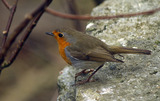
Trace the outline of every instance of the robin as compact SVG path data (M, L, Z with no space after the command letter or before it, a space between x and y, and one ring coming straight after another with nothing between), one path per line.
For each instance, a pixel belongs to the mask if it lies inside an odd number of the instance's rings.
M75 67L75 68L84 69L82 72L78 73L77 73L76 77L80 74L85 72L86 70L87 69L96 68L88 78L88 79L85 80L78 83L78 84L82 84L90 81L91 77L103 66L105 62L118 62L123 63L123 61L115 58L114 55L123 53L126 54L141 54L150 55L151 53L152 52L148 50L129 48L117 46L111 46L106 44L97 38L83 33L72 29L66 28L65 28L58 30L60 29L55 30L52 32L47 32L45 33L52 36L57 40L59 48L59 52L63 59L69 64Z

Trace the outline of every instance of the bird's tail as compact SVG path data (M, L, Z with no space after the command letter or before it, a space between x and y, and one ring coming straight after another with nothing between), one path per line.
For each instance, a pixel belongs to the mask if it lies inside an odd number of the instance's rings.
M108 51L109 51L113 54L118 54L122 53L126 54L124 53L129 54L141 54L150 55L151 53L151 51L142 49L126 48L126 47L112 46L108 46Z

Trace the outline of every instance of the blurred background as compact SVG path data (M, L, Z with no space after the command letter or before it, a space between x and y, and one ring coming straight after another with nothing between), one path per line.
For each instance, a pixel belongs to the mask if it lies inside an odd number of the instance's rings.
M81 21L69 20L56 17L48 14L49 13L44 13L37 25L32 32L30 36L26 42L22 50L15 61L14 62L10 67L3 70L1 75L0 76L0 101L55 101L57 96L57 86L56 84L58 75L59 75L60 70L62 70L66 64L62 58L60 56L58 52L57 44L54 38L46 35L45 32L50 32L56 28L64 26L65 27L71 27L79 30L84 31L87 23L87 21ZM16 12L12 23L10 32L12 32L15 27L23 20L25 15L33 11L37 6L41 4L42 0L19 0ZM95 7L98 3L95 2L95 0L75 0L76 6L76 10L75 14L90 14L91 11L93 7ZM56 10L60 12L70 13L74 13L72 10L71 12L70 3L71 5L73 0L53 0L53 1L49 7ZM8 19L10 13L8 9L3 5L2 1L0 1L0 30L1 34L4 29L5 29ZM6 0L10 3L8 4L13 4L15 0ZM0 43L2 39L2 34L0 36Z

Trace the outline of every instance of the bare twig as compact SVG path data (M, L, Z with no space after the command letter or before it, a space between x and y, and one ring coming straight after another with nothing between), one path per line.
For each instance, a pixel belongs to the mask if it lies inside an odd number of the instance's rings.
M36 25L42 15L44 11L42 12L34 19L32 21L29 26L26 30L26 31L22 37L19 41L19 44L18 42L17 47L13 52L9 59L4 63L2 68L5 68L11 65L16 58L19 53L21 50L25 42L29 36Z
M67 14L61 13L49 8L46 8L46 12L48 12L50 14L60 17L68 19L72 19L87 20L92 20L90 19L96 20L97 19L98 20L103 19L107 19L122 18L131 17L135 16L144 15L149 15L157 12L160 11L160 7L155 9L142 12L127 14L121 14L113 16L97 16L93 17L95 16L83 15L77 15Z
M6 0L2 0L2 1L7 8L8 9L12 8L11 7L7 1Z
M12 35L8 40L4 48L4 50L3 48L0 54L0 62L1 68L0 69L4 69L2 67L5 65L2 66L3 61L4 63L4 59L9 49L12 45L14 41L15 41L17 37L24 29L29 23L32 19L33 19L39 14L41 13L39 12L43 12L48 5L53 1L51 0L44 0L44 2L35 10L30 14L28 15L27 16L17 27L12 34ZM31 30L32 32L32 29Z
M11 11L10 14L7 25L4 31L3 32L2 46L2 50L4 48L8 35L12 21L15 13L18 1L19 0L16 0L15 4L11 7L10 8ZM6 4L7 6L6 7L10 6L7 4ZM4 0L3 1L5 2ZM8 2L6 2L6 3L7 3ZM4 4L5 4L5 3L4 2Z

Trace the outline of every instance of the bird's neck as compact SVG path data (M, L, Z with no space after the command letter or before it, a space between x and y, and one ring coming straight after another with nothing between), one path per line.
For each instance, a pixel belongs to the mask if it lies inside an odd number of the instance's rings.
M58 43L59 47L65 48L66 47L70 45L71 44L63 39L59 40Z
M58 42L59 48L59 52L63 59L69 64L71 64L70 60L68 60L68 58L66 56L65 52L65 48L70 45L70 43L66 41L60 41L62 42Z

